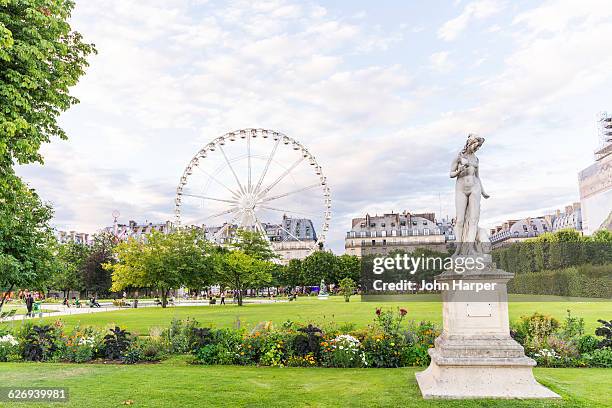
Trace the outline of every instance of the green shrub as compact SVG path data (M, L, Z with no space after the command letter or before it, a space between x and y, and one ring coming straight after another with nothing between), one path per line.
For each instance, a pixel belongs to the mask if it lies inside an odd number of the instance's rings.
M598 367L611 368L612 366L612 348L601 348L594 351L590 353L585 355L585 358L588 362L590 366L594 367Z
M520 294L566 296L571 297L612 298L612 264L602 265L592 265L587 264L558 270L548 270L536 272L518 273L515 276L508 284L508 292Z
M586 335L580 337L576 342L577 349L581 354L590 353L597 349L599 344L599 340L595 337L591 335Z
M117 360L122 359L130 347L132 341L130 337L130 333L116 326L115 328L111 329L109 334L104 337L104 353L106 357L111 360Z

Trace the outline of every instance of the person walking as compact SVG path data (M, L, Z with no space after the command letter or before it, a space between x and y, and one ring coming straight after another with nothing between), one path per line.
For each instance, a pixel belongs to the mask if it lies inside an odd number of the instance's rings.
M221 298L220 305L225 305L225 291L222 291L220 296Z
M34 302L34 298L32 297L31 293L28 293L25 299L26 309L27 307L27 312L26 317L32 317L32 311Z

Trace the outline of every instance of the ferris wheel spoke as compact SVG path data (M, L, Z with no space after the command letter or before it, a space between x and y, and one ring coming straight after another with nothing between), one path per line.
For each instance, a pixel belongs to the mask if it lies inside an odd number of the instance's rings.
M223 187L231 193L233 197L238 197L238 193L231 189L225 184L221 182L212 175L202 169L198 166L195 166L198 170L210 178L210 179L218 184Z
M314 214L312 214L301 212L284 209L272 207L264 205L258 205L259 208L261 208L269 210L274 211L299 215L314 218L318 217Z
M251 171L252 173L251 164L251 139L250 132L247 136L247 150L248 170L248 179L247 190L250 194L252 192L251 187L252 189L251 182Z
M229 222L224 224L222 228L214 234L213 239L216 243L216 240L229 228L230 228L242 213L242 210L240 210L239 213L234 216Z
M309 186L298 189L271 197L264 197L261 201L260 199L259 203L264 203L275 200L294 194L308 190L316 188L320 186L320 182Z
M245 195L245 191L237 175L226 154L221 145L218 146L218 147L222 154L232 173L239 187L240 191Z
M270 165L275 155L277 149L281 141L281 138L278 138L269 156L268 157L266 164L262 173L254 190L254 192L256 195L259 191L261 187L263 181L266 175Z
M260 193L258 194L258 198L264 197L267 193L281 181L295 169L304 159L304 157L301 157L295 162L287 169L271 184L267 187Z
M237 204L239 202L236 200L221 199L217 198L199 195L188 193L182 193L183 196L193 197L196 198L221 202L229 203L233 204Z
M203 221L205 221L211 219L216 218L220 216L233 213L238 211L242 211L237 207L232 207L232 208L216 213L201 219Z
M280 228L285 231L288 235L292 237L299 242L304 243L304 242L297 237L288 230L281 225L279 225Z

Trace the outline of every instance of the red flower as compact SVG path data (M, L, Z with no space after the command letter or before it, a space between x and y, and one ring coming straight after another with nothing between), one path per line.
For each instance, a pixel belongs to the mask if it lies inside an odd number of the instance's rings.
M380 316L381 312L381 310L382 309L378 308L376 310L376 315Z
M407 310L402 308L399 311L401 316L405 316L407 314Z

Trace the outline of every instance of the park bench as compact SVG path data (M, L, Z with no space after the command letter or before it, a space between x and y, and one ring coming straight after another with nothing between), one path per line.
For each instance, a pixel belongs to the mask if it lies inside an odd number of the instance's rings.
M0 320L4 320L7 319L7 320L15 316L17 311L17 309L13 309L7 312L1 312L0 315Z

